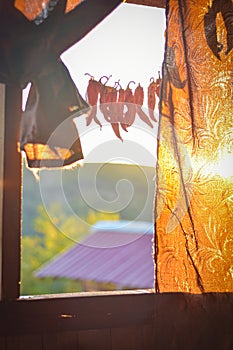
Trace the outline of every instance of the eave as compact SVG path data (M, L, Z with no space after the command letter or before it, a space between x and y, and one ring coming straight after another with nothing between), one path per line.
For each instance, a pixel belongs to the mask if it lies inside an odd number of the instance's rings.
M165 8L166 6L166 0L126 0L126 3L129 3L137 5L143 5L148 6L161 8Z

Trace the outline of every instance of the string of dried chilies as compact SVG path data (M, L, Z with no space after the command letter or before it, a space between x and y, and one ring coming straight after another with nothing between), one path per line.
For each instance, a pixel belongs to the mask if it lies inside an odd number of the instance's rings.
M157 122L154 114L155 110L156 102L160 95L160 90L161 82L160 73L158 79L151 78L147 93L148 98L147 103L149 115L144 112L142 108L144 100L144 92L143 88L139 83L134 92L130 86L131 84L135 84L135 81L130 81L125 89L123 89L118 80L113 87L106 84L112 76L102 76L98 81L94 79L94 77L88 73L84 73L90 77L87 89L86 97L87 101L92 108L86 120L87 126L93 121L101 127L103 126L97 117L97 106L99 105L100 110L103 115L105 120L110 123L115 134L118 138L122 140L120 132L120 126L125 132L135 122L136 115L149 126L153 128L153 122ZM106 81L103 83L103 78Z

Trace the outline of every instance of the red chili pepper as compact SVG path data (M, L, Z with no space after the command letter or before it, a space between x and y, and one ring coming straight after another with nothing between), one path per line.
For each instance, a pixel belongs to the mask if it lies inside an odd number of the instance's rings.
M146 115L142 109L142 107L144 99L144 94L143 87L139 84L135 90L134 94L134 98L136 105L136 111L141 120L151 127L152 129L153 127L153 126L150 120L147 115Z
M100 109L106 121L111 122L111 118L109 112L109 108L112 98L112 89L114 88L107 86L103 85L101 86L100 97Z
M158 122L157 121L154 115L154 112L156 100L155 91L156 87L156 83L155 83L153 78L151 78L151 82L148 88L148 103L149 115L151 119L152 120L156 122Z
M131 82L135 83L132 81L130 81L125 91L125 105L126 105L128 110L126 112L124 115L124 126L126 129L133 124L134 121L136 116L136 106L134 100L134 96L129 86Z
M122 141L123 141L122 136L121 138L119 127L119 123L111 123L111 126L116 136Z
M162 80L160 76L160 72L159 71L159 76L155 83L156 83L156 87L155 90L156 94L158 97L159 99L160 97L160 93Z
M111 123L116 122L118 122L117 115L117 89L114 87L110 89L108 93L109 93L109 101L107 105L108 112L109 118Z
M124 118L124 110L125 94L125 90L121 87L118 91L117 108L117 118L120 123L120 124L123 129L123 130L127 131L127 130Z
M105 105L108 101L109 103L109 92L111 88L107 86L106 85L111 76L111 74L109 77L105 76L103 76L99 79L100 89L100 109L101 111L104 115L105 117L105 111L106 107ZM105 78L107 79L104 85L102 82L102 79Z
M92 107L90 113L87 118L86 121L87 126L89 126L93 119L101 128L102 126L100 122L97 117L97 105L100 92L100 85L98 81L94 80L94 77L91 76L91 77L88 84L87 91L87 101L91 106Z
M100 95L100 109L104 116L105 120L112 124L111 125L111 126L115 134L118 138L122 140L119 129L119 125L117 115L117 90L115 87L105 86L107 85L102 85Z
M144 94L143 87L139 84L141 83L139 83L135 90L134 94L135 102L137 105L142 106L143 104L144 98Z
M121 138L119 127L118 110L118 106L117 102L118 98L117 99L118 93L116 88L113 88L111 92L110 93L110 100L111 102L109 104L109 113L111 125L114 132L117 137L122 141L123 141L122 136Z

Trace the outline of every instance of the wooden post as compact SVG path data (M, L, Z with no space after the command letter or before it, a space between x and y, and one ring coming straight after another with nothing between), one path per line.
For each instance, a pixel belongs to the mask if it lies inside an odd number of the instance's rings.
M2 243L1 245L2 239L2 223L3 203L3 173L4 153L4 131L5 127L4 123L5 117L5 86L4 84L0 84L0 249L0 281L2 281ZM2 290L0 287L0 299L2 299Z
M17 149L17 145L19 133L19 125L21 110L21 89L17 86L7 86L1 85L0 90L0 148L0 175L1 179L0 196L0 240L0 259L0 296L1 300L12 299L18 298L20 294L20 253L21 231L21 156Z

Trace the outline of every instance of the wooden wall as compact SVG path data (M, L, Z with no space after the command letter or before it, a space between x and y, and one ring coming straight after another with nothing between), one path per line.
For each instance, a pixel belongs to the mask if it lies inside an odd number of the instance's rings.
M66 349L91 350L116 350L195 349L233 349L233 294L228 293L199 295L173 293L161 294L148 293L144 292L126 293L114 295L101 293L95 296L87 295L46 298L33 298L29 300L5 301L0 303L0 350L7 350L15 349L20 350L54 350Z

